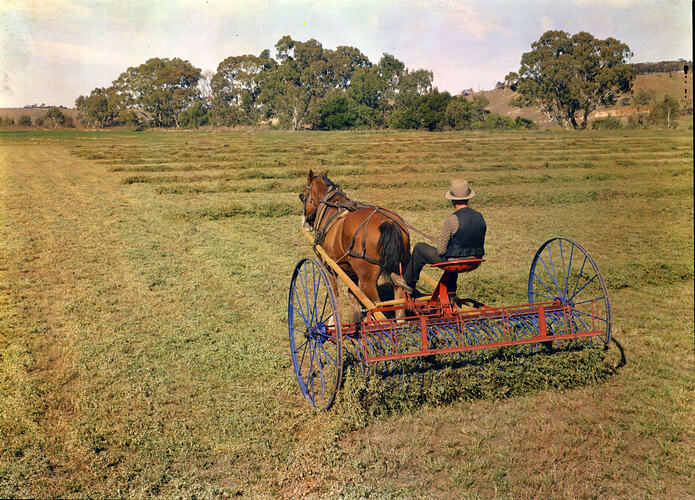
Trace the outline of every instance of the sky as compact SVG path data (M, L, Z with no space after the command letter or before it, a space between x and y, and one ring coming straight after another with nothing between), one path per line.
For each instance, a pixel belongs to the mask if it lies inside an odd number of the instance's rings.
M548 29L562 30L572 34L585 30L600 39L611 36L627 44L634 53L632 62L684 59L692 60L692 0L320 0L0 0L0 107L17 107L37 103L73 107L75 99L97 87L106 87L130 66L138 66L151 57L183 58L204 71L214 71L224 58L270 49L275 56L274 44L285 34L300 42L314 38L331 50L340 45L356 46L375 64L385 52L394 55L409 68L433 70L435 87L458 95L463 89L489 90L509 72L518 70L522 54Z

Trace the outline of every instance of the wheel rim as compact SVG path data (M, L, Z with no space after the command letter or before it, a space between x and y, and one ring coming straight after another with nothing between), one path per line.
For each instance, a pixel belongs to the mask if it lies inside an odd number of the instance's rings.
M545 242L536 253L531 266L528 285L528 303L559 301L571 307L571 320L582 330L590 329L603 331L598 337L605 345L609 343L611 325L610 308L606 286L596 263L584 248L572 240L565 238L554 238Z
M339 317L333 292L326 272L322 265L312 259L303 259L296 265L291 282L288 301L288 321L290 350L295 374L302 393L311 405L320 410L327 410L333 404L342 376L342 342Z

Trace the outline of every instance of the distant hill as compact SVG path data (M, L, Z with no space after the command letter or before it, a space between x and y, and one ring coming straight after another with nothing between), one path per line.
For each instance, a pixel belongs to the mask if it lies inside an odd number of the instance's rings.
M643 74L636 75L632 91L636 93L642 90L655 90L657 100L662 100L665 95L669 95L679 100L684 99L686 76L683 72L677 73L667 73ZM509 105L510 100L518 94L506 88L477 92L472 95L484 95L491 102L487 108L491 111L514 118L518 116L533 120L542 127L556 127L542 112L535 108L516 108ZM633 105L620 105L621 97L618 105L610 108L601 107L590 115L589 120L610 116L627 116L639 112ZM690 72L687 77L688 88L687 92L690 100L693 96L693 76Z
M535 108L520 108L512 107L509 103L511 99L515 98L518 94L507 88L476 92L470 96L480 95L484 96L490 103L486 109L499 114L513 118L520 117L532 120L541 126L553 126L550 120L539 110Z
M0 116L14 119L15 123L17 122L20 116L27 115L32 119L32 123L34 123L36 119L45 115L50 108L0 108ZM73 108L61 108L61 110L64 114L73 117L73 122L76 128L81 128L82 126L78 119L78 111Z
M692 70L692 61L687 61L683 59L680 59L676 61L664 61L656 62L636 63L632 64L633 70L636 75L643 74L678 72L684 72L684 65L688 65L689 69Z

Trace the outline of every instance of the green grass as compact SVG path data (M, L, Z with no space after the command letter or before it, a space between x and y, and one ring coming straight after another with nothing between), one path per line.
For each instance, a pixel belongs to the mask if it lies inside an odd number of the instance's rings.
M329 133L158 131L0 133L0 465L1 496L104 496L431 497L682 497L695 494L695 382L693 352L693 218L692 133L667 131L458 133L369 132ZM299 192L309 168L325 171L354 198L396 209L415 226L434 233L450 210L442 196L453 176L466 177L478 193L474 203L488 222L486 264L459 280L459 292L495 306L524 303L530 262L540 244L554 235L577 239L597 261L610 291L614 337L624 349L626 364L618 369L619 351L574 350L519 358L491 352L481 365L445 368L421 387L349 375L332 411L313 413L299 393L287 351L286 298L293 265L312 251L299 232Z

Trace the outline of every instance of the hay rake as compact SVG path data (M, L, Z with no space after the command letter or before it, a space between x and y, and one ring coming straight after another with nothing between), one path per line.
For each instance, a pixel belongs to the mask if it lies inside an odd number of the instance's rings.
M412 358L425 359L429 356L473 356L481 350L514 346L532 351L540 345L555 346L572 339L595 338L607 348L610 338L610 307L605 284L596 263L582 246L568 238L551 238L539 248L532 261L528 282L528 303L502 307L489 307L473 299L460 299L455 295L457 274L472 271L481 265L483 259L465 259L432 265L444 272L437 283L422 274L421 278L435 286L432 295L415 298L406 294L404 299L373 303L326 253L318 244L315 250L320 259L304 258L295 267L290 285L288 305L289 342L293 368L302 393L311 405L321 411L330 408L340 387L345 359L356 360L363 374L380 365L397 363ZM367 313L361 322L341 324L333 287L326 265L363 303ZM405 311L406 317L396 319L389 317L399 310ZM308 239L313 242L312 236L305 232Z

